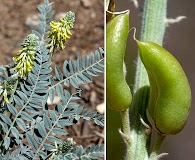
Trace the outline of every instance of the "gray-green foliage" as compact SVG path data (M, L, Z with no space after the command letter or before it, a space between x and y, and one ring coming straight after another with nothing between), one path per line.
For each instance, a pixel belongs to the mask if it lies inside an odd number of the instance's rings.
M51 75L52 68L50 67L51 63L51 54L47 48L47 43L49 40L47 35L50 18L52 14L52 4L47 0L45 0L43 4L38 7L40 19L39 27L39 31L32 31L32 34L36 35L39 40L37 41L35 58L32 69L25 78L19 78L14 70L10 70L14 67L14 63L10 65L0 66L0 126L1 132L0 151L1 153L0 160L26 160L31 159L35 160L42 159L49 159L52 154L53 159L81 159L83 160L96 159L104 156L104 146L91 146L85 150L82 146L72 146L67 149L67 144L60 139L59 136L69 134L63 127L73 125L74 120L78 121L81 118L88 120L93 120L98 126L104 126L104 116L96 112L92 112L88 109L84 109L84 107L77 104L76 100L80 99L82 92L80 85L81 84L92 82L91 76L98 76L99 73L103 73L104 59L102 55L105 51L101 48L93 53L91 53L89 57L86 56L77 58L76 63L72 59L68 60L65 60L62 71L55 65L55 76ZM61 99L53 109L48 108L47 99L49 98L52 103L56 94ZM68 87L71 85L78 90L74 93L70 93L68 90L64 89L64 85ZM4 99L7 96L9 103L6 103ZM6 89L7 95L2 95Z

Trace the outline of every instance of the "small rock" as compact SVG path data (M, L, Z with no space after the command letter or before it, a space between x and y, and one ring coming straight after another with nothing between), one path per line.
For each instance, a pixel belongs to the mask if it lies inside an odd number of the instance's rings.
M81 0L82 5L86 8L88 8L92 6L92 1L90 0Z
M66 16L66 12L59 12L61 13L57 13L55 17L56 21L57 20L61 18L64 18Z
M47 104L50 105L57 104L60 100L61 99L57 96L55 96L53 101L52 103L48 97L47 102Z
M27 18L25 22L26 25L31 28L34 28L38 26L40 19L38 15L34 15L27 17Z
M90 16L91 16L92 19L95 19L96 17L96 13L92 12Z
M97 100L97 95L95 91L92 91L90 95L90 101L92 104L96 102L95 101Z
M105 103L100 103L102 104L98 104L96 107L96 109L99 113L103 114L105 111Z

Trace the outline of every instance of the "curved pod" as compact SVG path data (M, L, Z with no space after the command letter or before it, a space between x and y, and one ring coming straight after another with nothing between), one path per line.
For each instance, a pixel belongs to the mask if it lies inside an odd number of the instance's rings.
M108 22L106 26L106 105L111 109L117 111L123 111L127 109L130 105L132 100L130 89L126 82L125 78L124 67L124 57L126 48L126 44L128 36L129 28L129 10L125 13L117 16Z
M155 43L151 42L141 42L136 40L140 51L140 57L147 71L149 77L150 85L150 97L147 112L148 117L150 121L160 133L165 135L170 134L176 134L182 130L185 125L189 115L191 103L191 90L186 76L181 66L174 56L162 47Z

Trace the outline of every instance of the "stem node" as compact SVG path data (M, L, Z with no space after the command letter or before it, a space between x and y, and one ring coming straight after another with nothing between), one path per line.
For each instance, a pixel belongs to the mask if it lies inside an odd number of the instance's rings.
M119 131L119 133L123 139L126 144L129 144L130 142L130 135L125 134L120 130L122 129L117 130Z
M151 134L152 129L151 128L142 118L140 115L140 120L143 126L146 127L145 134L145 135L149 137Z

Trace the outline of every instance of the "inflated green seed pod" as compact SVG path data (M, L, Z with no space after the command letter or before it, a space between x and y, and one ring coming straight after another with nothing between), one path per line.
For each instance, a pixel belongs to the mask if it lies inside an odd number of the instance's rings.
M150 85L150 94L149 103L147 111L147 115L149 120L161 134L166 135L172 134L176 134L182 130L185 125L189 115L191 103L191 90L186 76L181 66L174 56L162 47L155 43L151 42L141 42L136 39L139 49L140 53L140 57L147 71L149 77Z
M124 68L124 57L126 48L126 44L129 30L129 11L125 12L125 13L118 15L108 22L106 28L106 105L111 109L117 111L123 111L127 109L130 105L132 100L130 89L126 82L125 77Z

